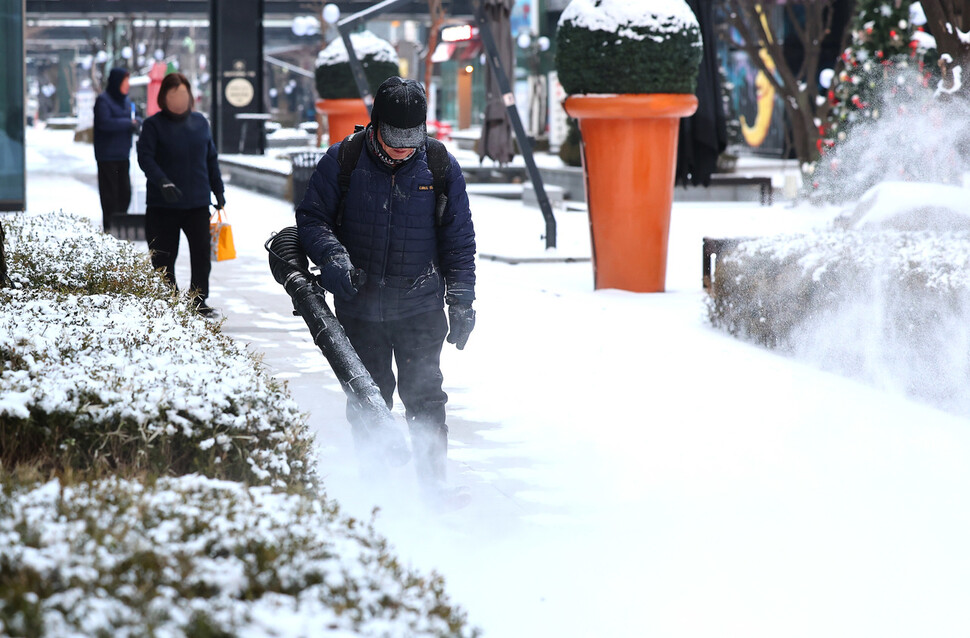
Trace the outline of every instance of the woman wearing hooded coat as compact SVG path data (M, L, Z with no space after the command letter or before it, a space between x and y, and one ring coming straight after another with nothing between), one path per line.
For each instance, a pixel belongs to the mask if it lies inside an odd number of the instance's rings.
M139 125L132 103L128 98L129 72L121 68L113 68L109 74L106 90L99 95L94 105L94 148L98 169L98 184L103 216L103 228L107 229L111 215L127 213L131 198L130 165L129 160L133 134L138 131Z
M199 314L211 317L217 313L207 303L211 265L210 242L210 198L214 193L217 209L225 206L224 189L216 150L208 123L204 116L192 109L193 100L190 83L182 73L171 73L163 79L158 96L159 112L145 120L137 146L138 161L147 178L146 207L146 235L155 269L164 268L166 277L176 289L175 268L181 233L185 233L189 246L191 269L191 291Z

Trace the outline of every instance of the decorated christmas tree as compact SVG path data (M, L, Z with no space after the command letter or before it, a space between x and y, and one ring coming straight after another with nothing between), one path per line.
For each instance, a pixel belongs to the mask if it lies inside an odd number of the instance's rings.
M925 20L919 5L908 0L861 0L857 6L857 12L850 27L852 31L851 45L842 53L842 69L837 78L830 78L831 86L827 97L832 103L828 124L824 133L822 154L845 138L851 129L858 124L879 119L887 108L905 109L922 88L930 86L936 69L936 42L924 29Z

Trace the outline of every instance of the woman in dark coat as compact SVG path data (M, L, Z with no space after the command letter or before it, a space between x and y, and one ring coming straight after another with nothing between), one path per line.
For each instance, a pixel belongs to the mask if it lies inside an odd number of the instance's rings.
M137 146L138 161L147 178L146 211L146 235L155 268L164 268L167 279L177 288L174 272L181 232L185 233L189 246L191 266L191 289L198 311L205 316L212 316L215 312L207 303L211 265L209 223L210 194L215 194L217 209L225 206L224 189L215 148L208 123L204 116L192 110L193 99L189 81L180 73L171 73L163 79L158 96L160 112L145 120Z
M125 69L113 68L110 72L105 91L98 96L94 108L94 149L98 170L98 184L103 216L103 228L108 228L111 215L127 213L131 199L130 166L129 160L133 134L137 132L139 125L132 103L127 97L129 86L129 73Z

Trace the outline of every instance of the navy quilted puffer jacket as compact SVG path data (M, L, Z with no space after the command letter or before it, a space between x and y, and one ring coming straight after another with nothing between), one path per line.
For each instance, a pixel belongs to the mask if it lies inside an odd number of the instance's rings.
M366 281L356 296L347 301L335 299L337 312L369 321L394 321L442 308L446 285L464 289L460 302L472 303L475 278L475 236L464 179L456 159L449 154L451 166L447 181L448 202L440 226L435 225L435 196L432 176L424 149L420 149L402 165L393 170L373 154L366 143L352 175L343 218L339 228L334 228L340 193L338 182L338 143L330 147L318 164L296 214L300 240L309 258L318 265L326 264L335 254L346 251L355 267L367 271Z

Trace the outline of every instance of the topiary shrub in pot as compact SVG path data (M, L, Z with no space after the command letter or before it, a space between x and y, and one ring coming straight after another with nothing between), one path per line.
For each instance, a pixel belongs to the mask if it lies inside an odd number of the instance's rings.
M558 27L556 61L559 79L569 96L564 105L569 115L579 121L583 144L583 164L586 176L596 288L617 288L639 292L662 292L665 287L667 244L674 183L679 118L693 114L697 109L696 82L704 46L698 22L685 0L572 0L561 16Z
M369 119L366 107L358 92L343 39L338 37L319 53L316 61L315 80L317 91L320 97L316 104L318 114L327 115L331 143L338 142L353 133L355 124L365 124ZM351 34L350 38L357 58L361 61L371 94L375 93L378 87L386 78L399 74L399 58L392 45L369 31Z

